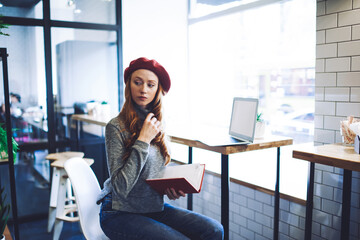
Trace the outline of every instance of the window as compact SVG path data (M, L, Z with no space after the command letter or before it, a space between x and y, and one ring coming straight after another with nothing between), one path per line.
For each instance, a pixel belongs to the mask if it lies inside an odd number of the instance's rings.
M225 127L229 124L233 97L255 97L260 99L260 109L267 124L267 131L293 137L295 143L312 142L313 121L302 120L304 128L292 129L292 124L300 119L294 119L287 129L276 128L277 119L282 119L286 114L291 120L296 114L314 114L315 21L316 2L309 0L269 1L198 0L189 2L189 6L183 1L170 1L162 0L155 3L142 0L140 8L138 2L129 0L123 2L124 68L133 59L142 56L156 59L169 71L172 81L172 87L165 101L166 131L170 132L174 128L184 127L187 131L190 125L208 125ZM248 155L243 153L230 155L230 176L244 181L273 189L275 184L275 170L276 152L255 151ZM300 181L306 183L307 167L306 162L298 162L291 157L291 148L281 148L282 159L281 180L287 180L288 184L281 183L281 192L295 196L306 197L301 191L295 192L284 185L297 186ZM219 154L193 148L194 161L205 162L208 170L220 172ZM177 144L171 144L172 157L177 160L187 161L187 147ZM288 175L294 176L294 172L300 174L297 183L290 183Z
M189 90L188 94L189 100L188 115L192 123L196 125L208 125L220 127L227 127L230 121L232 102L233 97L250 97L259 98L259 110L267 124L267 131L277 135L288 136L294 138L294 144L312 142L314 129L315 30L315 15L316 3L310 0L279 1L271 4L258 1L229 1L193 0L190 6L189 21ZM230 176L257 185L270 189L274 189L275 177L276 149L264 150L230 155ZM281 180L281 192L301 198L306 197L306 186L295 191L290 187L302 182L306 183L307 164L291 158L291 147L282 147L282 159L288 159L282 162ZM208 152L204 150L193 149L194 159L206 159L207 169L220 173L220 165L218 154ZM185 149L174 144L173 151L173 157L177 160L177 154ZM288 179L296 179L296 183L290 183ZM185 159L183 155L179 153L179 159ZM285 177L290 174L297 177Z

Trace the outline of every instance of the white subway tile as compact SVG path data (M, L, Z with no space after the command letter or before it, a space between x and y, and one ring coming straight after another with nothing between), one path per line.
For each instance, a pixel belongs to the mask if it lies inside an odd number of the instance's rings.
M316 73L323 72L325 71L325 59L316 59L316 65L315 69Z
M315 129L314 137L314 141L318 142L327 143L334 143L335 139L335 131L331 130Z
M322 31L317 31L316 34L316 44L324 44L325 42L325 30L320 30Z
M330 15L320 16L316 18L316 30L321 30L326 29L333 28L337 27L337 14L332 14Z
M316 73L315 78L315 85L316 87L329 86L336 86L336 73Z
M340 0L342 1L336 0L327 0L326 3L326 14L334 13L351 10L352 8L352 0Z
M318 2L317 5L317 10L316 8L317 12L317 16L325 15L325 1L321 2Z
M324 102L316 101L315 104L315 113L321 115L335 115L335 102Z
M326 87L325 90L325 101L349 101L350 97L350 88L346 87L348 88L342 87L344 88L336 87Z
M340 121L345 119L344 118L344 117L327 116L324 116L324 129L333 130L335 130L339 131L340 127Z
M351 62L351 71L360 71L360 56L355 56L357 57L352 57Z
M359 117L360 115L360 103L344 103L338 102L340 103L336 103L336 116L348 116L352 115L356 117Z
M342 142L342 135L341 137L340 131L336 131L335 142L337 143Z
M344 56L351 56L360 55L360 41L349 41L351 42L347 42L339 43L338 46L338 53L339 57ZM360 15L360 12L359 13Z
M351 91L350 100L352 102L360 102L360 87L352 87L350 91Z
M339 13L339 26L343 26L350 25L360 24L360 9L355 9L357 10L348 11ZM341 2L340 0L339 2Z
M316 45L316 57L319 58L328 58L337 57L337 44L335 43L331 44Z
M346 27L331 29L326 30L326 43L340 42L347 41L351 40L351 26L348 26Z
M335 72L350 71L350 58L333 58L331 59L325 59L325 71L328 72Z
M337 86L360 86L360 72L349 72L345 73L338 73L337 76Z
M355 9L356 8L360 8L360 0L354 0L353 3L353 8Z
M320 101L324 101L324 87L316 87L315 90L315 100Z
M352 40L356 40L360 39L360 25L356 25L352 26Z
M323 128L324 126L324 116L320 115L315 115L314 122L314 127L317 128Z

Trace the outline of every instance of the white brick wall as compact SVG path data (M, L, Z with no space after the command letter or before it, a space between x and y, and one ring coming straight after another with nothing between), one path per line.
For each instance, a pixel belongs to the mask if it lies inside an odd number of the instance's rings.
M317 34L316 49L315 114L315 145L327 144L341 141L339 129L340 121L350 115L360 117L360 0L322 0L317 2ZM334 167L316 164L315 179L313 226L313 239L340 239L341 223L342 179L342 170ZM350 239L359 239L360 220L359 197L359 174L353 174L353 182L358 186L352 188L352 198L350 232ZM334 49L337 50L334 56Z

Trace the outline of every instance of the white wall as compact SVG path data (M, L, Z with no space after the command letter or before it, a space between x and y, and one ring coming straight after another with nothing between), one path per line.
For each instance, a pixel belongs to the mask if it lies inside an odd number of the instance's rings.
M124 69L129 65L130 61L139 57L145 57L156 60L165 67L169 74L172 81L171 88L164 101L166 112L165 116L172 119L178 119L182 117L182 109L186 108L188 104L186 95L188 82L187 59L187 1L179 0L174 0L170 1L164 0L154 0L150 1L144 0L123 0L123 49Z

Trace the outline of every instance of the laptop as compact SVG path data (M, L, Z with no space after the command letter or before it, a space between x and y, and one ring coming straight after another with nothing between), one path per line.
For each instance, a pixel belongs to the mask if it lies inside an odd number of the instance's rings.
M213 132L213 134L207 134L206 138L205 136L197 140L209 146L221 146L240 145L252 143L254 139L255 129L257 116L258 104L258 99L252 98L245 98L235 97L233 100L232 112L231 117L228 134L227 135L226 130L222 132Z

